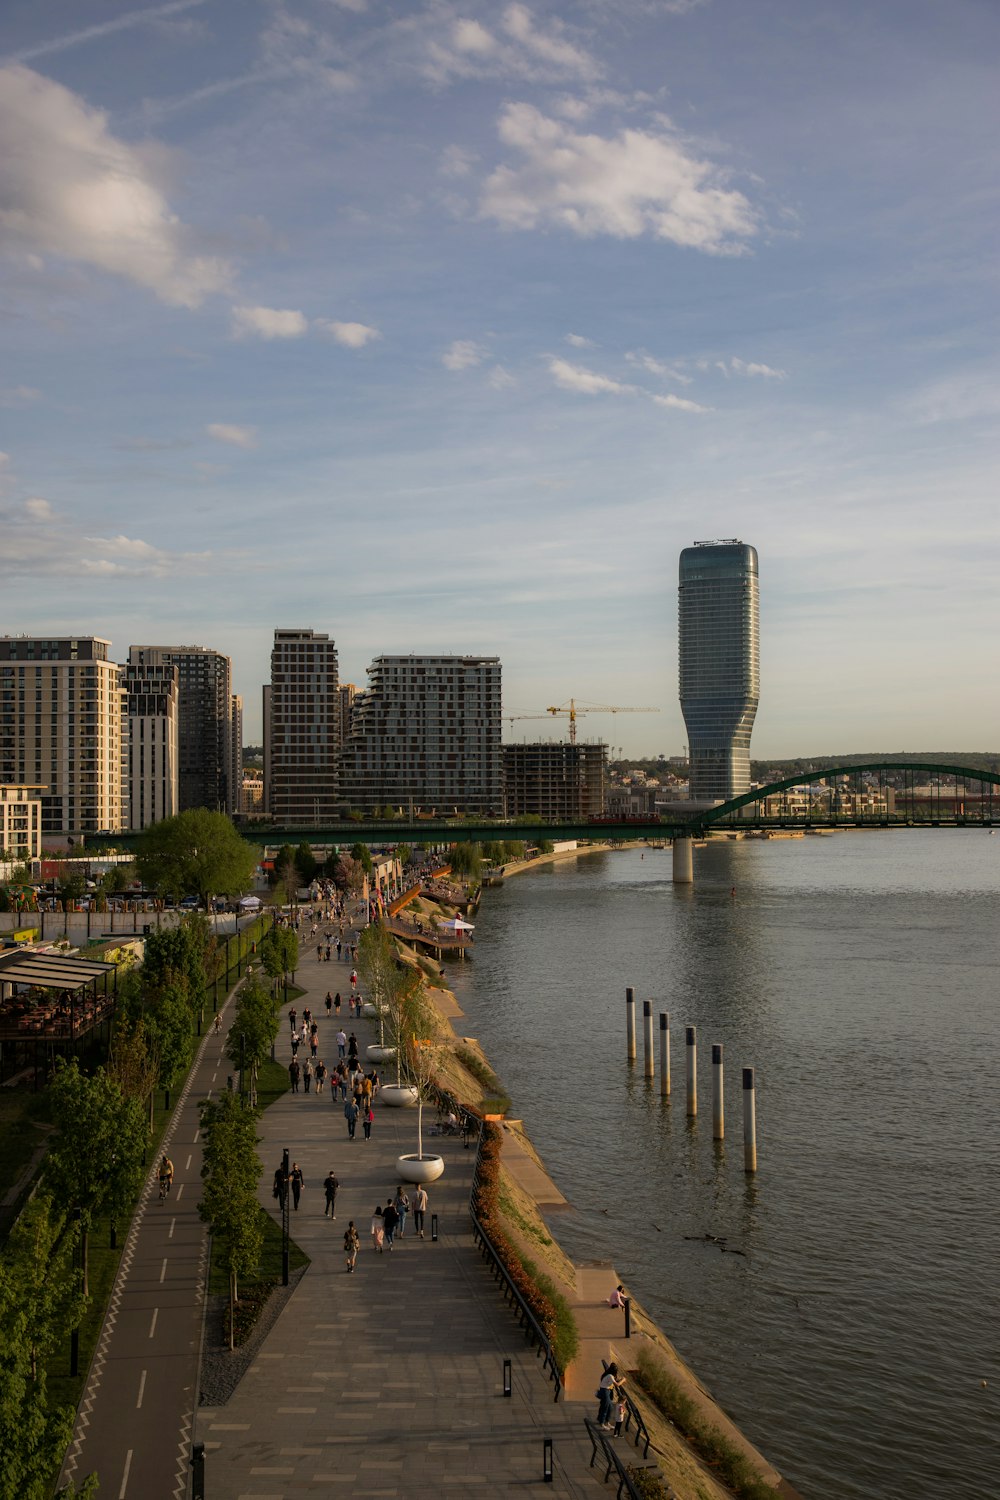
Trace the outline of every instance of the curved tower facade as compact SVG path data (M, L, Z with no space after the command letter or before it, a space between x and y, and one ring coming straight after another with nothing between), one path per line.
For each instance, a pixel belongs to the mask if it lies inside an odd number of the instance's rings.
M750 740L759 698L759 626L757 550L734 539L697 543L681 551L679 573L679 678L680 702L688 733L691 800L716 802L740 795L750 790Z

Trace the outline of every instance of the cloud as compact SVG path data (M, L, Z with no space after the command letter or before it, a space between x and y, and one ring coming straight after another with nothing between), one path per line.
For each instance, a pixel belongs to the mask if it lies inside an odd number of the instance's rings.
M29 405L41 399L42 392L35 388L23 386L0 389L0 406L17 408Z
M317 326L321 328L342 346L354 349L364 348L368 343L381 337L380 329L357 322L341 322L330 320L317 320Z
M563 23L554 19L546 30L540 27L528 7L518 2L506 6L498 17L499 36L475 19L449 17L429 41L421 62L422 71L434 83L441 85L456 79L471 78L510 77L532 82L557 83L575 80L588 82L600 75L599 65L586 51L569 40Z
M21 49L7 58L8 62L24 62L50 53L64 50L95 40L99 40L110 34L144 24L156 23L205 4L208 0L171 0L169 3L127 13L106 21Z
M185 573L202 573L219 565L210 553L173 553L123 534L107 537L84 536L68 515L59 513L46 499L36 496L1 510L5 546L0 551L0 576L21 580L42 577L78 577L82 574L100 577L138 577Z
M255 335L268 340L298 338L308 331L308 322L302 312L290 309L276 309L261 307L240 306L232 308L232 325L234 336L241 337Z
M54 519L55 513L49 501L41 497L31 497L24 501L24 511L32 520L40 522L49 522Z
M691 384L691 378L676 368L665 363L642 351L629 351L625 356L627 362L659 377L673 380L685 385Z
M488 375L488 382L493 389L500 390L512 388L517 384L516 379L502 365L495 365Z
M550 373L558 386L564 389L587 395L606 394L634 394L636 388L601 375L584 367L574 365L560 358L550 357L548 363Z
M594 347L594 341L584 336L573 333L568 333L565 337L565 341L575 348L590 348Z
M257 446L257 428L252 426L244 426L233 424L213 423L206 425L205 430L208 435L218 442L246 449L251 449Z
M753 362L749 363L735 357L725 361L715 361L715 367L728 377L732 375L783 380L787 378L787 372L781 369L775 368L762 363Z
M646 392L654 403L664 408L698 414L704 414L713 410L712 408L672 394L663 395Z
M442 153L439 168L441 175L452 178L464 177L469 175L478 158L476 153L466 148L454 144L447 147Z
M111 135L105 112L92 108L70 90L25 67L16 65L0 69L0 160L4 165L0 194L0 233L9 251L55 257L86 264L146 287L167 304L195 308L209 295L227 287L232 271L223 259L194 253L192 231L175 215L153 178L149 156Z
M441 357L442 362L447 369L454 371L459 371L481 364L488 354L488 350L483 346L473 341L463 340L455 340Z
M517 102L502 109L498 128L501 141L521 156L519 167L500 166L488 177L481 194L480 215L514 231L555 226L585 237L604 234L627 240L649 233L657 238L712 254L741 254L758 226L756 213L743 193L723 187L724 175L713 163L696 158L677 135L663 128L658 133L628 129L611 138L575 132L567 123L546 117L535 106Z

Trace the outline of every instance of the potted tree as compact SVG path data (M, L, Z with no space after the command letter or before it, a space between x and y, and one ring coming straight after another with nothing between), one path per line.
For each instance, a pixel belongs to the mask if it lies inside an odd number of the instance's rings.
M406 1048L408 1069L417 1097L417 1153L398 1156L396 1164L397 1176L404 1181L418 1183L434 1182L444 1173L444 1159L438 1154L425 1152L423 1148L422 1119L424 1104L430 1096L434 1073L434 1065L438 1045L432 1036L426 1035L433 1027L422 997L422 985L418 986L407 995L406 1022L415 1026Z
M399 977L391 937L379 923L373 923L362 932L358 947L358 967L379 1024L379 1042L366 1047L368 1060L379 1063L390 1061L396 1054L396 1047L387 1043L385 1033L391 997L398 986Z

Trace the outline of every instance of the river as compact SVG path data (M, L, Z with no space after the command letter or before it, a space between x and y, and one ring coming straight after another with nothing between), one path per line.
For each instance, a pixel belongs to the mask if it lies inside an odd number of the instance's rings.
M552 1225L575 1259L608 1259L730 1414L808 1500L993 1500L1000 1492L1000 1276L1000 1063L997 1028L1000 969L1000 835L950 829L853 832L794 840L714 843L695 851L695 887L672 886L670 850L614 851L544 866L484 893L472 962L448 971L466 1020L457 1024L482 1042L553 1176L575 1208ZM668 1102L642 1077L642 999L671 1014L673 1094ZM756 1067L759 1170L751 1179L743 1172L740 1067ZM711 1043L725 1047L727 1140L712 1143ZM700 1116L685 1119L684 1026L698 1026ZM636 987L639 1062L625 1062L625 985ZM702 1236L726 1236L727 1254Z

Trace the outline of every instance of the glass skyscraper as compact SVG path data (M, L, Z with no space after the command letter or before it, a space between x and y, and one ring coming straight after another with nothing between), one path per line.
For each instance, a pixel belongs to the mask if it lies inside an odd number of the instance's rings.
M735 539L697 543L681 551L679 571L679 678L680 702L688 733L691 800L716 802L740 795L750 790L750 739L759 699L758 559L755 548Z

